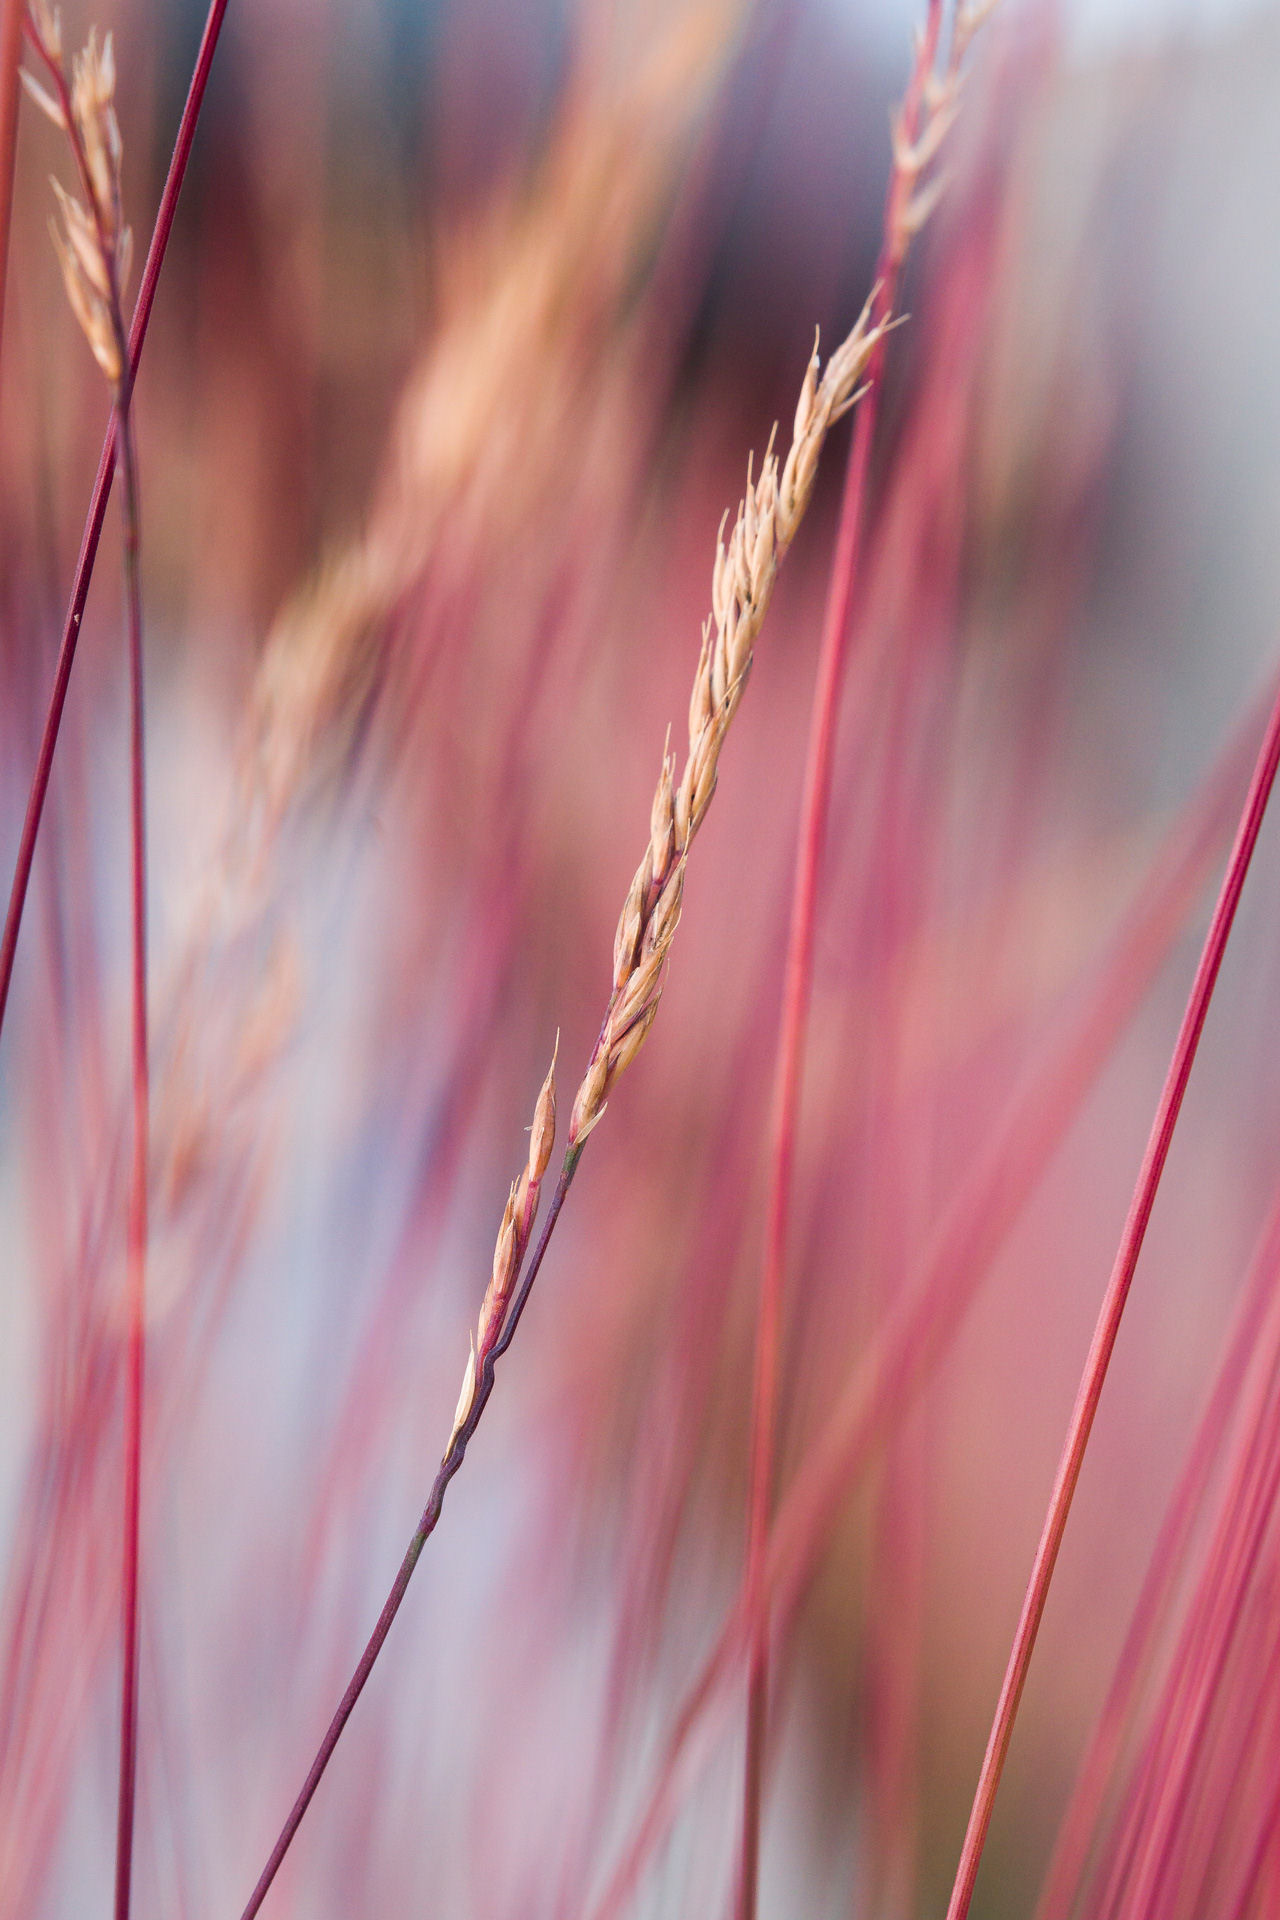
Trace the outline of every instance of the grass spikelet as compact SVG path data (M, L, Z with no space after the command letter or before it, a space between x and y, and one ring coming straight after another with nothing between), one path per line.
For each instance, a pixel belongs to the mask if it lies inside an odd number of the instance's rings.
M889 323L872 321L873 294L848 335L822 369L816 345L807 366L796 411L792 442L781 466L770 442L758 480L753 481L749 462L746 488L726 541L722 522L712 576L712 614L706 623L689 704L687 754L678 778L675 757L665 752L652 807L649 840L619 918L613 958L613 986L597 1042L575 1097L567 1138L569 1151L582 1146L602 1117L615 1080L635 1058L656 1017L664 969L679 920L688 853L713 797L722 747L744 692L780 565L794 537L811 496L821 451L831 427L859 398L859 382Z
M82 202L52 181L63 225L50 224L69 301L102 372L118 394L124 381L129 351L122 302L132 254L132 231L123 223L121 181L122 143L114 104L115 66L112 36L108 33L100 44L93 28L83 49L75 57L69 82L64 70L60 20L42 0L35 0L29 12L29 33L55 87L52 94L24 69L22 77L28 93L40 110L68 138L85 198Z
M528 1164L509 1194L496 1246L493 1272L481 1310L478 1341L472 1340L449 1441L435 1483L382 1613L241 1918L252 1920L269 1890L382 1646L493 1388L495 1364L511 1343L589 1136L603 1116L610 1087L638 1052L657 1013L661 975L678 924L687 852L713 798L720 748L741 699L781 558L789 546L810 498L821 448L834 419L856 398L857 381L885 328L869 325L870 301L820 378L815 350L806 372L792 448L781 472L771 445L758 482L750 478L727 544L721 530L713 576L713 617L704 629L691 703L689 750L678 786L671 754L665 754L651 813L649 841L622 913L614 953L614 986L596 1046L575 1097L560 1174L538 1244L520 1271L536 1198L551 1152L555 1106L554 1061L536 1103Z

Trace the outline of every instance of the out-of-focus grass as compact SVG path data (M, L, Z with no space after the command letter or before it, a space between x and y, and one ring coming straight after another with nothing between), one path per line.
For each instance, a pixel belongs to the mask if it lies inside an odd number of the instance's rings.
M585 1062L666 728L680 723L723 505L741 493L743 452L790 406L816 321L846 327L865 291L885 167L883 74L834 17L244 10L219 71L139 393L150 666L156 1107L137 1911L238 1912L391 1574L440 1454L522 1130L558 1026L563 1060ZM1226 40L1063 66L1050 34L1012 15L964 104L949 201L913 272L876 465L876 521L841 728L788 1288L781 1503L800 1485L851 1374L926 1272L932 1247L966 1193L999 1216L1001 1166L982 1188L1004 1115L1095 987L1109 943L1172 819L1274 657L1279 436L1269 345L1276 44L1264 25ZM692 877L663 1017L618 1091L438 1537L273 1900L311 1912L581 1912L606 1885L658 1768L674 1712L731 1607L740 1569L751 1319L781 940L833 491L821 495L784 576ZM1096 1299L1101 1293L1199 930L1198 907L999 1245L981 1250L974 1304L851 1481L777 1668L762 1911L925 1911L947 1880ZM61 749L0 1064L0 1907L55 1914L101 1897L110 1856L123 1216L118 1207L127 1048L123 661L114 562L105 546ZM1167 1177L1050 1605L981 1896L991 1912L1027 1911L1269 1198L1275 859L1265 843ZM3 810L13 842L104 408L43 238L45 134L23 125L0 392ZM1177 1843L1209 1862L1216 1820L1230 1868L1265 1812L1272 1543L1182 1812ZM737 1694L641 1901L654 1912L723 1902L733 1842ZM131 217L152 198L183 46L140 5L111 24L120 66ZM1158 1912L1193 1912L1190 1867L1159 1893Z

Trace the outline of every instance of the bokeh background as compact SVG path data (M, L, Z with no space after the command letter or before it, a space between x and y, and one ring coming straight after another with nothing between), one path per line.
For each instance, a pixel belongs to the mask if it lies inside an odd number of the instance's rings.
M556 1033L569 1089L589 1056L668 725L681 732L720 520L778 419L786 432L815 328L834 344L869 290L914 11L812 0L535 5L264 0L230 9L137 389L147 643L154 1104L137 1914L239 1913L381 1602L443 1449L508 1186ZM825 861L786 1312L777 1654L768 1758L762 1912L897 1920L942 1910L1058 1451L1280 652L1279 17L1268 9L1008 3L979 39L946 157L947 194L912 257L889 361ZM731 1661L673 1757L670 1738L738 1592L772 1064L809 704L847 427L784 571L695 857L659 1021L593 1139L521 1331L376 1673L270 1899L273 1914L550 1916L727 1912L736 1847L744 1678ZM976 1911L1031 1914L1234 1318L1253 1313L1155 1585L1165 1604L1096 1804L1041 1913L1267 1914L1280 1900L1270 1753L1280 1728L1274 1265L1279 848L1265 829L1122 1331L998 1803ZM114 511L90 599L0 1054L0 1912L34 1919L106 1906L113 1848L128 1007L126 680ZM0 851L12 859L108 399L64 301L46 227L58 138L32 115L22 121L0 376ZM114 30L129 218L146 235L201 23L193 4L75 3L65 31ZM624 1890L614 1877L658 1786L661 1814Z

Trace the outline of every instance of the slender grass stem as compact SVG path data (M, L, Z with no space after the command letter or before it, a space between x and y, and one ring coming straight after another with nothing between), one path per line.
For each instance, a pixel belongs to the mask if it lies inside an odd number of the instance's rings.
M133 1141L128 1217L128 1272L122 1628L122 1666L115 1906L116 1920L129 1920L137 1757L139 1559L141 1458L145 1357L145 1300L148 1222L149 1091L147 981L144 696L138 493L133 424L127 375L118 400L119 437L131 690L130 761L131 810L132 1032Z
M1277 1204L1269 1219L1224 1357L1155 1544L1103 1708L1078 1773L1036 1908L1035 1920L1066 1920L1076 1900L1107 1790L1158 1628L1165 1617L1183 1552L1250 1363L1264 1335L1280 1269L1280 1208Z
M751 1623L742 1818L736 1909L739 1920L755 1920L769 1674L769 1604L765 1577L775 1461L783 1299L797 1129L811 992L818 883L830 796L834 742L848 647L851 606L863 548L867 478L877 416L885 347L882 337L868 367L849 454L824 616L806 759L776 1060L765 1245L758 1310L750 1433L745 1601ZM893 312L901 259L899 244L907 184L897 163L890 176L872 324L879 324ZM908 144L916 137L926 81L934 67L942 21L942 0L931 0L899 124Z
M117 459L121 477L125 602L130 688L130 746L131 938L133 1131L127 1234L124 1472L122 1505L121 1694L114 1920L129 1920L137 1766L141 1449L144 1402L149 1084L147 1009L145 723L139 493L132 411L133 377L122 298L119 138L110 97L112 82L103 82L99 68L97 106L77 112L59 46L46 42L43 18L28 14L26 31L55 88L57 113L71 149L85 201L80 217L92 222L98 266L94 285L104 296L100 311L106 335L86 319L88 294L77 310L100 364L113 380ZM98 171L90 161L90 141L97 141ZM83 61L91 59L92 39Z
M1046 1599L1118 1330L1241 893L1280 760L1280 701L1278 697L1272 710L1214 913L1208 930L1147 1145L1110 1281L1106 1290L1083 1373L992 1724L947 1913L947 1920L963 1920L969 1909L992 1812Z
M1031 1068L942 1219L915 1283L902 1295L870 1348L859 1356L782 1501L769 1533L767 1588L774 1633L784 1634L810 1587L822 1549L856 1474L882 1433L908 1410L951 1343L1003 1243L1179 932L1230 826L1273 696L1255 703L1163 844L1140 893L1097 966L1087 997ZM591 1920L618 1920L647 1860L668 1831L682 1792L705 1765L727 1724L726 1701L750 1647L743 1589L676 1712L648 1793L599 1900L590 1908Z
M29 793L0 944L0 1031L4 1021L18 938L40 824L84 610L112 484L116 460L117 417L113 408L104 440L81 541L64 628ZM128 383L132 386L147 331L156 290L228 1L211 0L197 57L143 271L129 337Z
M373 1630L326 1731L302 1787L288 1815L241 1917L252 1920L260 1909L378 1657L403 1600L420 1555L438 1521L449 1482L461 1467L468 1445L493 1390L496 1364L510 1346L542 1263L585 1146L585 1140L567 1149L540 1236L515 1288L501 1334L485 1358L470 1412L455 1434L440 1464L428 1499Z

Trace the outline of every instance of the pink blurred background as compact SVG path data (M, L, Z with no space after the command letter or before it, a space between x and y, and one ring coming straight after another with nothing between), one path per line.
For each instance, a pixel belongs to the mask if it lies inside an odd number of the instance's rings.
M816 325L826 345L850 325L868 291L912 11L722 0L663 6L232 8L137 390L147 628L155 1078L137 1913L239 1912L370 1626L446 1441L507 1187L557 1031L570 1089L585 1063L669 725L679 734L722 516L778 418L785 434ZM859 1380L882 1382L804 1535L781 1635L769 1752L761 1911L789 1916L941 1912L1054 1466L1260 724L1280 632L1280 29L1273 11L1002 7L975 51L939 212L912 258L877 450L824 873L787 1301L779 1507L784 1522ZM692 862L663 1010L584 1162L540 1283L392 1637L271 1898L270 1912L564 1916L598 1912L740 1577L765 1142L808 708L847 428L785 569ZM113 1828L124 1140L128 1106L125 684L116 525L102 546L0 1051L0 1913L53 1916L106 1904ZM1278 854L1270 828L1246 893L1102 1405L989 1840L979 1911L1029 1914L1275 1189ZM107 401L65 309L46 232L46 175L62 163L50 130L23 121L0 379L1 846L13 849ZM1145 1912L1229 1913L1275 1727L1277 1542L1266 1532L1176 1844L1179 1870ZM736 1831L743 1688L731 1675L676 1776L670 1830L648 1851L628 1911L711 1914L726 1909ZM167 12L126 0L115 30L129 214L145 235L197 33L190 5ZM1233 1471L1214 1480L1176 1564L1191 1592ZM1103 1882L1117 1818L1136 1803L1122 1758L1096 1828ZM1172 1658L1163 1641L1135 1714L1136 1752ZM1280 1898L1276 1847L1247 1912ZM1082 1880L1081 1911L1128 1911Z

